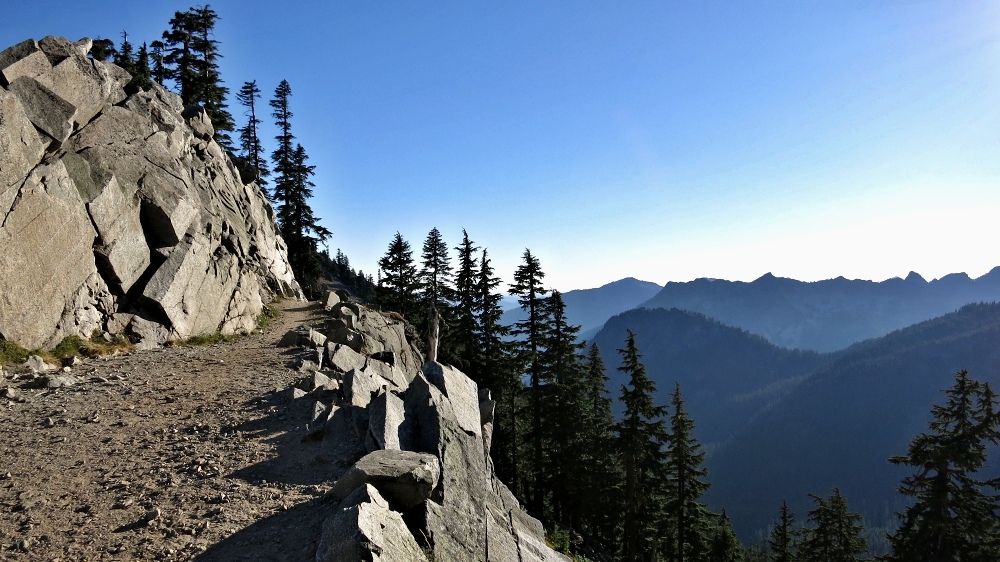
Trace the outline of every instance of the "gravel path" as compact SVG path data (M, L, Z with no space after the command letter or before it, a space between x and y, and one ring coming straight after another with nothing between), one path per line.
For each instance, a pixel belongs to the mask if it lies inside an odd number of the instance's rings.
M324 512L331 508L320 500L339 469L324 462L320 443L302 442L306 417L288 408L288 389L300 376L296 369L301 351L275 347L280 336L294 326L318 320L323 310L313 303L286 301L277 305L283 312L264 333L243 337L232 342L199 347L173 347L101 359L86 359L71 370L85 381L72 387L49 390L24 388L23 379L5 370L0 389L12 388L15 398L0 398L0 560L312 560Z

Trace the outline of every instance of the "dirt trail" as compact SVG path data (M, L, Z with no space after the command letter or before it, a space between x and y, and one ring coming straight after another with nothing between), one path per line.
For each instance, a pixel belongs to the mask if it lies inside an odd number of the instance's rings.
M338 469L323 461L319 444L301 442L306 417L288 409L288 387L301 376L296 370L301 351L278 348L275 344L288 329L318 319L323 310L315 304L287 301L278 304L283 313L266 331L231 342L200 347L174 347L102 359L86 359L72 370L85 381L75 386L53 390L26 390L5 370L0 387L16 387L17 399L0 398L0 560L311 560L324 511L331 508L320 500Z

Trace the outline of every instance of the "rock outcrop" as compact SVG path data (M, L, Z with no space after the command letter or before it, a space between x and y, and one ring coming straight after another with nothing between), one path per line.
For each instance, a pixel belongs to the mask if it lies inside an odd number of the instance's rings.
M57 37L27 40L0 53L0 337L29 348L52 346L67 335L124 334L153 346L169 339L219 331L227 334L251 331L266 302L277 296L302 297L289 266L285 244L278 234L272 208L256 184L242 182L233 161L212 138L214 131L203 109L183 106L178 96L158 86L127 96L124 89L131 77L118 66L89 58L90 39L73 42Z
M323 326L304 327L285 336L288 342L310 348L302 365L310 372L292 394L293 409L308 417L308 437L321 439L321 458L346 469L329 490L331 511L318 542L316 560L426 560L425 553L433 554L434 560L499 562L562 561L569 559L547 547L542 523L526 514L513 494L495 475L489 456L494 404L489 394L456 368L433 362L424 363L420 352L407 338L404 322L343 300L328 308L333 315ZM346 315L356 319L360 352L346 342L355 341L341 326ZM322 346L313 333L325 331L328 338Z

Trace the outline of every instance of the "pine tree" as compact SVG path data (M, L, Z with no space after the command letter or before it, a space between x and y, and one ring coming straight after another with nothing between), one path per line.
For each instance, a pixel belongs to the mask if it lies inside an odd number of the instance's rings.
M787 504L787 502L783 502L777 522L770 532L767 544L771 555L771 562L798 562L796 533L794 527L794 516Z
M454 280L454 292L455 306L453 312L454 329L452 331L451 344L453 348L452 355L458 367L467 371L478 384L482 384L471 368L476 362L480 351L476 342L477 315L476 290L478 261L475 253L479 250L469 238L467 231L463 228L463 241L455 249L458 253L458 268Z
M98 38L93 41L90 53L91 58L98 61L115 60L117 53L114 43L111 39L104 39Z
M293 115L290 106L291 89L287 80L282 80L275 90L274 98L268 102L272 110L272 116L276 121L276 125L279 131L275 138L278 147L272 152L273 170L275 178L275 183L272 194L272 200L276 202L285 201L292 197L293 188L294 166L293 162L294 152L294 136L291 131L291 119Z
M513 284L509 289L509 294L516 296L521 307L528 315L524 320L516 323L512 331L513 335L520 338L518 352L521 362L527 366L530 383L529 398L531 406L530 428L529 432L532 445L531 468L532 480L530 510L534 513L542 513L544 509L544 492L540 483L545 481L543 456L544 452L542 428L543 408L542 386L545 382L540 353L542 349L542 339L547 321L542 300L548 291L540 284L544 276L539 260L526 249L523 256L523 262L515 271Z
M416 265L414 265L411 247L398 231L390 244L385 255L379 260L380 276L377 291L378 300L383 309L398 312L410 320L417 314L416 293L418 286Z
M157 40L150 43L151 75L151 79L162 87L168 77L168 71L164 63L164 52L165 44L161 41Z
M428 332L434 310L441 316L441 323L439 327L441 344L438 358L443 362L454 363L449 328L452 321L452 303L454 299L454 290L452 286L452 268L447 246L436 226L428 234L422 246L421 265L418 275L421 292L421 306L423 315L419 323L422 333Z
M860 560L857 555L866 552L868 547L863 535L864 529L860 515L849 511L847 501L838 489L834 488L830 497L825 499L819 496L811 495L817 506L808 513L808 520L811 525L806 531L800 550L800 558L812 562L855 562Z
M144 42L139 49L135 63L133 75L130 85L137 89L148 90L152 87L153 83L151 79L150 58L147 46Z
M256 182L270 199L272 194L266 189L267 182L265 178L271 174L264 156L264 149L258 135L258 127L263 121L256 116L256 100L260 98L261 91L257 86L255 81L249 81L245 83L237 94L238 101L246 108L245 115L248 119L247 124L238 131L240 141L241 155L256 173Z
M704 455L699 444L693 436L693 422L685 411L680 385L676 384L671 397L672 408L666 463L668 485L670 489L670 500L666 506L671 514L669 538L674 559L680 562L696 560L705 551L706 539L704 533L708 516L707 508L698 501L708 488L708 483L704 480L708 471L703 467Z
M598 345L594 343L590 346L584 365L584 382L586 402L581 414L581 421L586 430L582 448L582 466L588 467L576 480L580 489L589 491L581 496L588 498L583 507L584 526L598 542L613 551L621 539L622 487L622 475L617 460L614 437L615 421L612 410L612 401L607 395L607 383L609 379Z
M587 491L576 486L580 481L572 477L583 465L584 459L582 455L586 437L585 419L580 415L587 406L587 392L584 368L579 354L584 345L576 340L581 327L568 324L566 309L561 293L554 291L543 301L544 315L548 320L543 333L541 362L547 381L541 396L543 403L543 417L540 431L546 451L544 455L546 463L543 473L547 479L536 484L551 494L547 517L567 528L574 528L580 524L584 498Z
M663 450L668 438L664 425L665 408L654 404L655 384L648 376L635 343L635 334L629 330L625 346L617 350L622 358L622 365L617 369L629 376L629 382L621 388L620 400L625 410L617 429L617 441L624 477L623 548L625 561L635 562L646 558L657 549L657 537L665 491L661 472L666 460Z
M318 291L318 281L322 272L319 256L319 245L330 237L330 231L320 225L308 202L312 195L313 184L309 178L314 174L314 166L307 164L308 158L302 146L297 144L292 157L291 189L286 199L279 201L277 215L280 229L288 247L288 258L297 279L305 290L314 294Z
M228 134L235 126L231 115L227 110L226 99L229 89L223 85L219 71L218 61L221 57L217 41L213 38L214 28L219 18L217 13L207 5L202 7L192 8L185 12L175 12L175 16L169 22L170 30L163 33L164 54L163 59L164 64L171 67L168 74L178 87L184 105L202 105L215 128L215 141L227 148L231 148L231 140Z
M114 54L113 63L125 70L132 76L134 81L136 72L135 65L135 57L132 44L128 41L128 35L127 31L122 31L122 42L120 48Z
M987 446L1000 443L1000 413L995 395L989 385L971 379L966 370L956 373L954 386L946 392L946 404L933 406L929 433L922 433L910 441L906 455L889 458L891 463L914 467L916 473L903 479L898 492L915 500L900 516L901 522L899 529L889 537L893 551L888 560L903 562L983 562L1000 560L1000 501L997 496L999 482L978 480L977 473L987 466Z
M720 515L713 516L714 521L711 526L707 562L743 562L745 557L745 550L737 537L729 519L724 510Z

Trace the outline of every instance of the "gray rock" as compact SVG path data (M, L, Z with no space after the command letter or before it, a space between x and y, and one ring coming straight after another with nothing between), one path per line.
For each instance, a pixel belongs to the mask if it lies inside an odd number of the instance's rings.
M396 450L378 450L370 453L361 458L349 471L334 483L329 492L334 497L345 498L361 486L369 484L375 487L395 508L404 511L429 499L437 484L441 475L440 463L435 455Z
M435 362L429 362L424 364L422 371L427 380L436 386L450 400L458 425L466 432L481 437L481 416L479 406L479 390L474 382L455 368Z
M370 372L353 369L344 375L343 381L345 398L349 404L363 409L367 407L374 397L381 392L396 389L394 383Z
M327 335L328 341L338 344L344 345L350 348L356 352L361 352L364 346L365 340L361 333L355 330L350 329L346 327L342 327L331 330Z
M21 185L34 167L40 162L46 145L25 113L23 107L14 95L0 88L0 130L0 153L3 163L0 167L0 216L5 216L9 212Z
M339 295L333 291L328 291L325 299L324 300L324 306L325 310L330 311L334 308L333 307L341 302Z
M57 374L48 374L43 377L42 384L44 388L53 389L69 387L80 383L82 381L78 377L65 373L59 373Z
M33 39L29 39L0 51L0 72L11 65L41 50L37 42Z
M23 77L28 77L33 78L50 71L52 67L47 56L42 51L36 51L12 63L2 69L3 84L9 84L18 78Z
M384 562L426 562L426 558L405 524L400 514L390 509L388 503L373 486L367 485L357 489L351 496L343 501L335 513L326 519L317 545L315 558L317 562L375 561Z
M10 92L16 95L24 108L26 115L36 127L60 143L64 142L73 130L73 123L77 113L77 108L72 104L58 95L34 78L21 76L9 84L8 88Z
M47 36L37 42L39 47L47 56L51 57L52 65L56 65L64 59L71 56L85 57L89 51L92 45L92 41L86 39L76 42L71 41L65 38L57 36Z
M24 364L24 366L33 373L41 373L50 372L58 370L57 366L47 363L39 356L32 354Z
M327 337L321 333L311 328L309 328L308 338L310 346L315 347L323 347L326 343Z
M384 449L401 449L401 442L409 441L408 436L401 436L399 432L404 431L405 412L403 399L393 392L382 392L371 401L368 408L369 416L368 434L366 440L366 445L369 451Z
M210 119L202 106L196 105L184 107L183 116L194 133L196 137L205 140L210 140L214 135L215 131Z
M363 370L371 374L377 375L383 379L390 381L397 387L401 388L405 388L409 383L408 377L400 369L381 361L369 359L367 360Z
M124 193L114 176L110 176L107 183L96 197L87 204L87 210L97 230L99 237L94 249L98 265L104 273L104 277L113 283L118 292L123 294L128 292L150 264L150 252L145 239L140 221L138 202ZM78 186L82 181L74 181Z
M128 74L123 77L109 73L104 65L81 54L72 54L54 66L50 71L37 76L37 82L76 108L72 124L78 129L84 126L101 111L125 99L124 87L128 80Z
M330 368L343 373L348 372L353 369L360 370L364 368L367 362L366 357L357 352L345 345L329 342L326 346L326 361Z
M277 347L295 347L301 344L300 342L304 335L304 331L303 327L298 327L287 331L277 343Z

